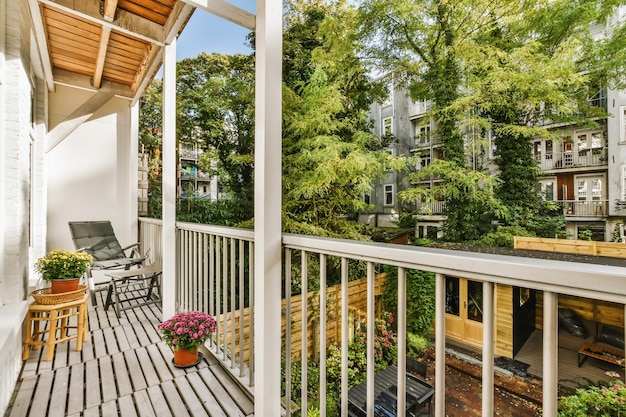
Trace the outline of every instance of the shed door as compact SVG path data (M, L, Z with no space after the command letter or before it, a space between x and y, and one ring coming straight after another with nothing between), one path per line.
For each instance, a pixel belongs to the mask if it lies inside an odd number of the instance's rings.
M450 277L446 277L446 336L459 341L478 347L482 346L483 298L483 283L479 281L475 281L463 278Z

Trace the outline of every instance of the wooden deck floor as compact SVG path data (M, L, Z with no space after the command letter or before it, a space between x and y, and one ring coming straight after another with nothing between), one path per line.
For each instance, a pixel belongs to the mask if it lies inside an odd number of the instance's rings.
M161 320L161 312L158 306L151 305L124 311L118 320L112 308L104 312L101 291L98 307L89 306L89 334L81 352L75 352L75 340L57 345L53 361L45 361L46 348L31 351L30 358L25 362L11 404L4 417L79 416L160 416L253 416L253 403L247 394L217 362L210 354L206 354L200 364L192 368L180 369L173 366L171 349L162 341L155 327Z

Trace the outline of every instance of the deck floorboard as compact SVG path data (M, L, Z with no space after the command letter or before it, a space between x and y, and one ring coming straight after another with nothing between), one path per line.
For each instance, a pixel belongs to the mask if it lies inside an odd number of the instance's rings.
M88 310L89 331L81 351L77 353L75 340L57 344L53 361L45 361L47 347L31 350L29 359L23 363L22 373L5 417L76 416L130 416L162 417L169 416L215 416L234 417L253 416L252 400L209 353L194 367L183 369L173 366L173 352L161 339L155 326L161 321L161 310L155 304L122 311L119 320L113 308L103 309L106 293L99 292L97 306L90 306Z

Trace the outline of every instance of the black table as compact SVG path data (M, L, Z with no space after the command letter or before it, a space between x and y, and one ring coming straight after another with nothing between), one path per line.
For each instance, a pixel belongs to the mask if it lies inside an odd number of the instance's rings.
M374 386L374 416L389 417L397 416L397 365L392 365L375 375ZM434 388L429 384L407 373L406 376L406 406L407 416L411 413L415 413L416 409L428 403L428 413L431 414L431 401L434 394ZM367 381L350 389L348 396L348 401L349 415L358 417L367 415L366 409L367 385Z

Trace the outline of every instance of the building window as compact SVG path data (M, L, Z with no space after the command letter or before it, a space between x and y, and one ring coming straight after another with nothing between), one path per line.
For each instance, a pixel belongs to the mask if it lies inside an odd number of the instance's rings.
M557 201L556 186L556 179L548 179L546 180L542 180L540 184L541 186L541 194L544 200L549 201Z
M383 119L383 125L382 134L384 135L388 135L392 134L393 129L392 122L392 118L391 117Z
M371 194L368 192L363 194L363 199L365 203L365 204L370 205L371 203Z
M395 200L395 185L393 184L385 184L384 187L384 206L394 206Z
M580 239L582 238L586 240L590 239L593 241L605 241L605 226L602 224L598 224L590 223L592 224L580 225L577 226L577 238Z
M604 145L603 135L602 131L587 131L587 132L576 133L578 148L578 155L583 156L588 155L591 150L592 154L596 155L600 154Z
M604 188L604 178L600 176L588 176L586 177L577 177L575 182L576 186L576 200L581 201L598 201L603 199L604 193L603 186Z
M619 109L619 117L620 121L619 123L620 127L619 136L619 141L622 142L626 142L626 106L621 106Z
M535 160L539 162L541 161L542 149L542 142L540 141L535 141L533 144L533 156Z
M415 144L419 144L426 145L431 142L431 129L430 125L415 125Z
M390 147L386 149L386 151L389 155L389 159L393 158L395 155L395 149L392 147ZM390 169L385 160L384 166L385 167L383 167L385 171L389 171L392 169ZM387 160L387 157L386 158Z
M423 154L425 155L420 155L420 159L418 163L417 164L417 170L419 170L428 166L432 163L430 154Z

